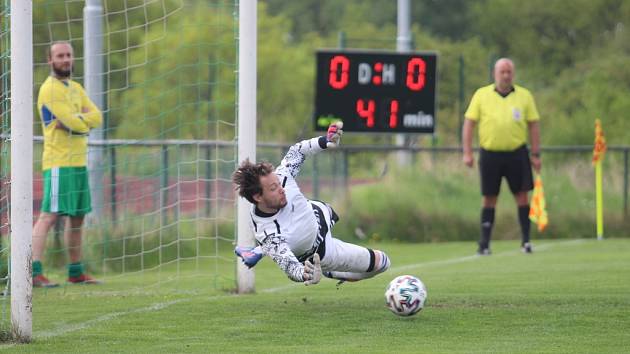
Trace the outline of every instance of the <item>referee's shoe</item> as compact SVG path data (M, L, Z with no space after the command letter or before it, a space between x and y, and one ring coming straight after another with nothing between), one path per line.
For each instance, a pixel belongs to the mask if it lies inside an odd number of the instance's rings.
M491 255L491 252L489 248L488 247L484 248L482 248L480 247L477 251L477 255L482 256L487 256Z

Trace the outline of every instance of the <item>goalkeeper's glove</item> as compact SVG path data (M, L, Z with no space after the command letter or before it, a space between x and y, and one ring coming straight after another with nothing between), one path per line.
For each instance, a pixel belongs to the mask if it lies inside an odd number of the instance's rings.
M305 263L304 268L303 278L305 286L317 284L321 280L322 272L319 254L315 253L313 257L313 263L307 260Z
M339 121L340 122L333 123L329 125L326 137L327 141L327 146L328 148L332 148L337 147L340 143L341 137L343 133L343 122Z

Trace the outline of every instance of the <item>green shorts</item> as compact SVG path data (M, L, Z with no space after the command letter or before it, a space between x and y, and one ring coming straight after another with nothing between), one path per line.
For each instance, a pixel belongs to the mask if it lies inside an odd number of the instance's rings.
M87 168L85 167L56 167L44 171L43 199L42 204L41 211L49 213L57 213L62 215L77 216L88 214L92 210Z

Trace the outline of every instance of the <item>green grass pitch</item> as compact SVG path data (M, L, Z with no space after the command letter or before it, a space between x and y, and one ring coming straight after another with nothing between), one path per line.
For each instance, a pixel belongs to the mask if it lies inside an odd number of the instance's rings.
M120 277L98 287L68 286L56 289L36 289L34 293L34 340L30 345L5 344L0 346L3 352L155 353L159 352L342 353L476 353L481 352L630 353L630 239L609 239L602 241L590 240L536 241L533 255L521 254L515 241L493 242L493 255L488 257L474 256L474 243L402 244L380 244L371 246L387 251L392 260L392 269L376 278L356 283L346 283L337 288L334 281L326 279L316 286L308 287L290 282L268 258L256 266L257 294L237 296L217 289L211 278L181 277L173 284L168 282L134 291L127 290L134 285L134 276ZM412 274L421 278L427 286L429 296L425 309L415 316L407 318L398 317L386 310L383 293L387 284L395 275Z

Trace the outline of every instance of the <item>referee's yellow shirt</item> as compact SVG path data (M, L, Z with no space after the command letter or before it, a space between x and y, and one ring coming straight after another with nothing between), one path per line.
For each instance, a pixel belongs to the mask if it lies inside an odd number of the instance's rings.
M540 120L539 115L532 94L526 89L514 84L514 90L503 98L495 89L495 84L480 88L476 91L465 114L465 118L477 122L479 126L479 144L483 149L493 151L510 151L514 150L527 142L528 128L526 123Z
M44 140L44 148L42 162L42 169L46 170L55 167L81 167L87 165L87 135L92 128L96 128L102 124L102 115L99 109L89 98L80 84L71 80L62 81L50 75L42 85L39 91L38 102L38 110L42 121Z

